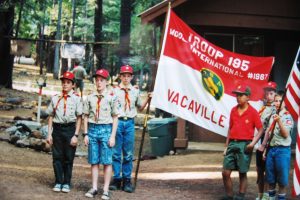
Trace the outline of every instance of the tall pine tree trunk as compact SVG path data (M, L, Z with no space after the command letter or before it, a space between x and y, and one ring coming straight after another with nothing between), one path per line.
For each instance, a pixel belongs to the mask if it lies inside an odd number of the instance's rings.
M58 79L60 68L60 47L61 45L58 41L55 45L55 51L54 62L53 77L54 79ZM59 0L58 3L58 15L57 26L56 35L55 39L57 40L61 40L61 22L62 4L62 0Z
M10 40L11 39L7 37L12 37L13 33L14 12L14 7L12 4L8 9L4 11L0 11L0 86L3 86L7 88L12 88L12 78L13 66L14 56L10 54L10 49L11 45Z
M123 62L122 61L123 59L127 60L128 56L129 58L130 44L130 36L131 24L131 20L132 6L133 0L121 0L121 10L120 29L120 43L119 54L122 64L128 64Z
M95 42L99 42L102 41L102 33L103 15L103 0L96 0L95 12L94 19L94 34ZM94 48L93 49L97 59L96 68L102 68L103 62L103 49L101 44L94 44ZM93 73L95 70L94 68Z

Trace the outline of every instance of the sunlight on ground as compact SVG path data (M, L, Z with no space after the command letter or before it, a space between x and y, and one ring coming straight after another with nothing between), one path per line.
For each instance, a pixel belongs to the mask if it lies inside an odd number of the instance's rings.
M217 171L215 172L175 172L155 173L139 173L139 178L142 179L165 180L178 180L183 179L181 180L204 179L222 179L222 175L221 171ZM256 171L249 171L247 174L248 177L256 177ZM231 176L233 178L239 177L237 172L233 172Z

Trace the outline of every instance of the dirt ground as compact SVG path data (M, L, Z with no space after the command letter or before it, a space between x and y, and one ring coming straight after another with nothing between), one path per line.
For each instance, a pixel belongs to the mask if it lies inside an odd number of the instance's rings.
M114 200L138 199L151 200L167 199L170 200L187 199L212 200L219 199L224 193L221 173L223 156L221 152L217 152L187 149L189 150L179 150L176 155L160 157L156 159L141 161L140 166L139 177L135 193L130 194L120 191L113 191L111 197ZM85 199L84 194L91 186L90 167L87 162L86 157L76 157L74 163L72 182L72 191L68 194L52 192L54 177L52 166L52 158L50 153L39 152L28 148L19 148L4 141L0 141L0 199L4 200L59 199L65 200L70 199ZM4 123L12 120L14 116L32 116L33 109L15 108L9 111L0 110L0 122ZM255 159L253 154L251 169L248 175L248 191L245 199L254 200L257 192L256 187ZM37 95L35 94L0 88L0 98L5 98L5 96L21 96L26 102L31 103L37 99ZM148 134L146 138L143 155L151 153ZM234 189L236 193L238 189L238 178L237 173L233 173ZM139 145L141 131L139 128L136 135L136 155ZM99 181L99 189L101 189L103 182L103 175L101 166ZM3 134L5 126L0 126L0 134ZM79 149L85 151L81 141ZM288 199L294 199L290 197L290 187L288 193ZM292 180L292 170L289 178ZM100 194L95 198L100 200ZM133 165L136 166L136 160Z

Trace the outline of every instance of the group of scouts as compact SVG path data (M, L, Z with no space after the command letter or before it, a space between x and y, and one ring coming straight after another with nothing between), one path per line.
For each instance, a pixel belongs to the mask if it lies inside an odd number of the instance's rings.
M53 166L55 177L55 183L53 189L56 192L70 192L71 178L74 158L80 130L83 118L83 132L84 142L88 147L88 162L91 166L92 183L92 187L84 196L92 198L98 194L98 181L99 165L102 163L104 172L104 184L101 199L110 199L109 190L117 190L121 189L130 193L134 191L131 182L131 175L133 166L134 146L134 118L137 114L137 107L141 112L147 104L149 96L143 103L141 100L140 91L135 87L130 84L133 77L133 68L128 65L120 67L120 78L121 82L116 88L108 89L109 72L104 69L97 70L94 76L95 90L92 94L88 95L83 103L82 98L73 90L75 82L75 78L73 72L66 72L61 76L62 93L54 96L47 110L49 114L48 127L48 136L47 140L52 146ZM113 180L111 184L110 183L112 172L114 172Z
M280 91L277 92L277 84L274 82L268 82L264 87L264 105L258 113L248 102L251 94L250 88L246 85L239 85L233 92L236 96L238 105L232 108L230 115L229 129L225 145L223 167L222 173L224 186L226 194L221 200L244 200L247 187L247 173L249 170L252 152L255 144L259 142L256 152L256 163L257 175L258 195L256 200L275 200L277 195L278 200L286 200L286 188L288 183L291 155L291 134L293 126L293 121L292 117L286 109L283 100L284 96L284 92ZM233 184L231 178L231 172L236 169L239 173L239 194L233 195ZM276 185L278 185L278 190L276 193ZM254 134L255 129L258 131Z
M92 187L84 196L92 198L98 194L98 181L99 165L103 164L104 176L104 184L101 199L110 199L109 190L123 190L130 193L134 191L131 182L131 175L133 166L134 146L134 118L137 114L137 107L139 111L144 109L150 96L142 103L140 93L138 89L130 84L133 77L133 68L127 65L120 68L120 84L112 89L107 89L109 73L106 69L97 70L94 76L96 89L93 93L87 96L86 100L82 103L81 99L73 89L75 80L73 72L65 72L61 78L62 93L54 96L48 108L49 117L48 124L48 136L47 141L52 145L53 165L55 180L53 191L69 193L70 189L73 163L80 130L83 118L84 143L88 146L88 162L91 166L92 182ZM252 152L256 143L260 140L260 144L256 152L258 195L257 200L276 200L276 185L278 184L277 200L286 200L286 188L288 182L291 154L291 133L293 126L293 120L282 101L283 92L276 92L276 83L270 81L264 88L264 105L258 113L248 102L251 94L250 88L246 85L240 85L233 91L237 99L237 105L231 109L229 124L229 129L225 145L222 177L226 194L223 200L244 200L247 187L247 175L250 165ZM236 169L239 173L239 193L234 196L231 172ZM256 128L258 133L253 134ZM113 180L110 184L113 171Z

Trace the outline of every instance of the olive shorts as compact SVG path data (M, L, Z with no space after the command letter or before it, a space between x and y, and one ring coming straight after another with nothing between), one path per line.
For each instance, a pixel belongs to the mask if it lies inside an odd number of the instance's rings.
M249 171L249 170L251 159L252 154L250 153L245 153L246 146L252 141L247 141L243 140L239 141L233 140L231 141L230 141L228 146L227 149L225 157L224 155L223 168L225 170L236 170L240 172L241 173L245 173Z

